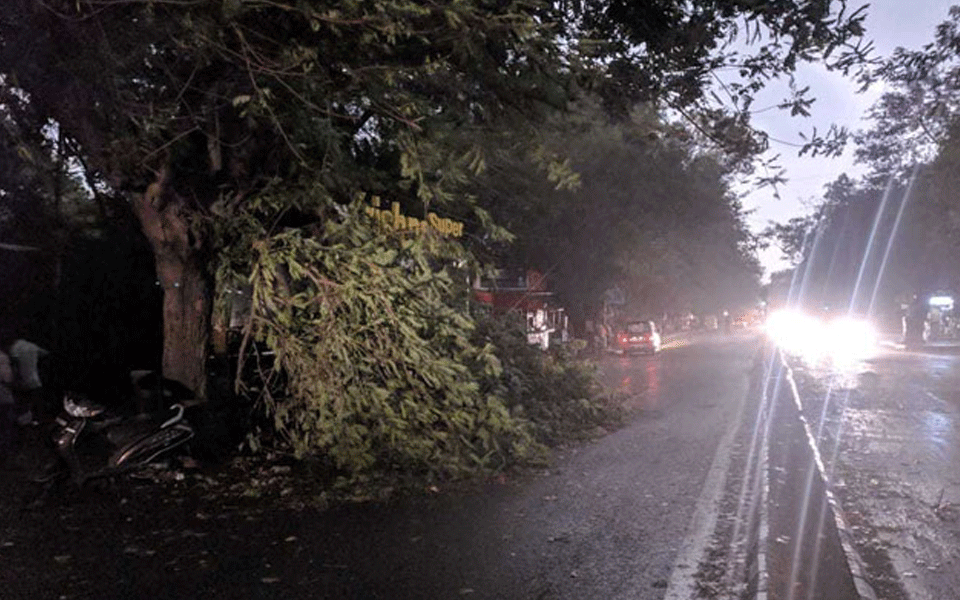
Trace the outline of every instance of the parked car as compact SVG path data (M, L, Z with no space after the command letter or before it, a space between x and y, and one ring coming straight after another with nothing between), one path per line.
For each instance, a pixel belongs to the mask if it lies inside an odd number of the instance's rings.
M636 320L627 322L617 333L615 350L621 353L627 353L642 352L654 354L661 349L661 336L654 321L648 320Z

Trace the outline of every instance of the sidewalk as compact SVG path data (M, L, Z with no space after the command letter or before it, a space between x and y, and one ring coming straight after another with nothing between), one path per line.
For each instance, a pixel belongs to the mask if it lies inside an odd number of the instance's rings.
M886 328L879 332L879 342L882 347L896 350L905 351L924 352L934 354L956 354L960 355L960 339L928 340L921 347L907 349L903 341L903 333L900 329L890 328Z
M925 342L922 346L915 348L907 348L900 337L898 336L891 338L884 338L880 340L880 344L885 347L896 350L935 354L960 355L960 340L942 340Z

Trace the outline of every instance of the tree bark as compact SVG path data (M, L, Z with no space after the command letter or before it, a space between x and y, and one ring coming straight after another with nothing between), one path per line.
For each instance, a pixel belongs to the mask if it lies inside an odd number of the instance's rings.
M202 241L196 233L191 231L187 210L182 199L178 198L169 187L165 172L142 195L133 201L133 207L154 253L157 276L163 291L163 344L162 367L163 375L186 385L200 398L205 397L207 347L209 342L212 301L210 282L205 273L201 253Z

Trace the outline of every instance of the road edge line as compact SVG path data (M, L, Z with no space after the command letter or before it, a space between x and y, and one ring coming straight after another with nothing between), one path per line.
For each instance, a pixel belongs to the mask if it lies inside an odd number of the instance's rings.
M663 600L688 600L698 597L696 587L696 575L711 538L716 530L720 503L722 499L733 458L732 453L733 444L741 429L750 388L748 379L747 388L738 403L736 414L733 421L721 438L703 486L672 568L665 594Z
M759 466L760 472L759 524L757 530L757 573L756 592L753 600L768 600L769 592L769 581L770 577L767 565L767 554L769 546L769 529L770 515L768 502L770 489L769 466L769 436L767 432L761 445ZM770 419L773 411L768 411L765 419ZM764 425L766 431L766 423Z
M767 561L768 557L770 522L768 502L769 493L769 422L772 412L772 404L766 396L766 389L771 377L766 365L772 365L773 357L767 358L767 349L762 344L755 358L757 369L756 392L759 398L757 417L757 430L762 431L757 448L757 460L752 469L745 469L744 479L757 477L757 488L751 492L754 497L750 504L752 508L747 516L748 525L745 536L745 571L743 575L745 589L744 600L767 600L769 596L769 585L770 577ZM732 544L738 544L737 540L732 540Z

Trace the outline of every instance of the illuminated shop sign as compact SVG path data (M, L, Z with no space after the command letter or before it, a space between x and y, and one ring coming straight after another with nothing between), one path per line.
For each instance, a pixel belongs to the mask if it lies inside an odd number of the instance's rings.
M389 209L380 208L380 198L375 196L369 206L365 207L366 214L377 221L382 226L397 231L425 232L429 228L442 234L460 238L463 234L463 223L450 219L441 217L431 211L427 215L425 220L402 214L398 202L392 202Z
M951 296L943 295L935 295L929 299L929 306L948 311L952 310L954 306L954 300Z

